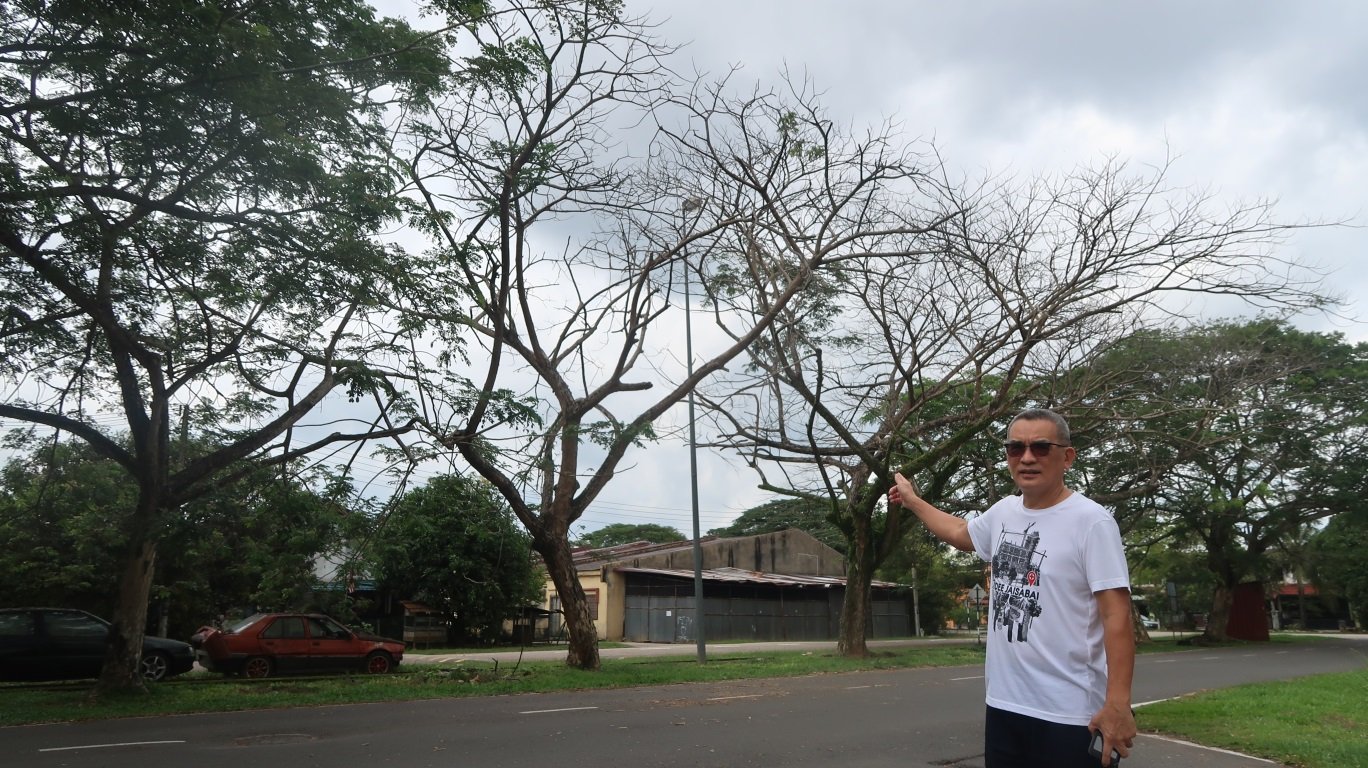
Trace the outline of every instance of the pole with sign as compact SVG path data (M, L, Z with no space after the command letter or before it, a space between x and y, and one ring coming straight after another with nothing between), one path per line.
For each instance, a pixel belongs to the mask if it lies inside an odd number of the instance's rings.
M970 599L973 603L975 611L975 627L976 643L981 644L982 640L981 629L981 617L980 612L982 600L987 594L983 587L976 583L970 591Z

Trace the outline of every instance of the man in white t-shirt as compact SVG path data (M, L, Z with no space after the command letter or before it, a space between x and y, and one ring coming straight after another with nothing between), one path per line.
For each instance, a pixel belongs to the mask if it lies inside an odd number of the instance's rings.
M921 499L910 482L899 472L888 499L911 510L937 536L958 549L975 552L991 565L985 734L986 768L1094 766L1110 762L1087 754L1093 732L1103 734L1102 755L1128 756L1137 731L1130 703L1135 654L1127 566L1116 520L1105 508L1066 487L1063 477L1076 457L1066 420L1052 411L1032 408L1017 415L1008 427L1007 463L1020 494L1004 498L971 521L950 515Z

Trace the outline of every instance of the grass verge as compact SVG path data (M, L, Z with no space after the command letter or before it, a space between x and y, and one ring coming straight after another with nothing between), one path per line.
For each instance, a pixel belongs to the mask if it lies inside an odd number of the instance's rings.
M1282 682L1254 684L1207 692L1151 705L1136 711L1140 730L1163 733L1208 746L1224 748L1305 768L1336 768L1368 765L1368 667L1351 672L1318 676Z
M0 726L36 723L290 707L624 687L847 672L881 669L982 664L983 649L972 645L886 649L864 659L850 659L826 653L788 651L719 656L700 666L691 656L603 660L601 671L589 672L568 668L562 662L480 663L405 665L394 675L329 677L286 677L255 681L194 672L149 688L148 692L91 699L89 682L38 687L0 685Z
M421 648L409 647L404 652L406 656L421 655L469 655L493 652L516 652L520 650L518 646L488 645L480 646L428 647ZM528 651L565 650L568 646L562 644L544 644L525 647L521 650ZM631 647L628 643L609 641L602 641L598 644L599 650L613 649Z

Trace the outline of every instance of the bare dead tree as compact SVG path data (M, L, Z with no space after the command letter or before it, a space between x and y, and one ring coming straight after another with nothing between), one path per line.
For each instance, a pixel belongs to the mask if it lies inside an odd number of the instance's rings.
M895 470L918 476L935 499L962 470L958 454L990 426L1024 404L1060 405L1062 393L1045 387L1062 371L1075 368L1121 336L1173 316L1187 296L1233 296L1262 307L1301 309L1328 306L1316 280L1279 255L1275 247L1293 227L1277 223L1267 202L1216 212L1215 201L1201 194L1167 188L1165 169L1134 176L1118 162L1024 185L943 185L946 210L960 211L945 226L877 252L829 260L815 277L824 291L817 300L787 304L761 342L748 348L751 372L712 383L709 401L723 426L723 443L745 454L773 490L830 498L834 519L848 535L850 578L838 647L844 654L865 655L870 578L909 528L902 509L886 509L881 500ZM1087 390L1069 393L1069 404L1103 397L1112 378L1098 376Z
M593 2L533 8L502 18L480 42L493 58L528 51L525 75L515 80L470 78L439 108L415 120L412 185L423 225L447 256L450 273L426 276L450 294L447 312L426 319L463 325L481 347L466 363L452 358L452 376L467 377L473 396L461 401L425 400L436 437L502 493L529 532L562 602L569 634L568 665L592 670L599 666L596 630L571 558L570 528L654 432L654 424L696 386L761 339L766 328L808 288L818 269L833 257L927 229L927 221L883 203L893 185L909 191L926 178L920 161L876 135L857 140L842 134L813 107L810 92L732 94L726 82L679 90L663 60L669 49L649 36L649 26ZM679 376L667 352L679 331L678 287L686 269L711 296L711 315L724 330L724 340L702 354L691 376ZM654 124L636 157L627 145L632 126ZM756 289L765 292L762 304L750 303ZM726 280L746 290L722 290Z

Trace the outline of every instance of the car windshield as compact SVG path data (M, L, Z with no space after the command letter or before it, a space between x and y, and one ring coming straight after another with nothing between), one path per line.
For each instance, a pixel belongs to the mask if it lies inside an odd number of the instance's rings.
M349 637L351 633L343 626L330 618L324 617L319 617L315 618L311 617L309 620L312 634L316 636Z
M242 630L261 619L266 614L257 613L240 620L226 628L225 632L230 633L235 633Z

